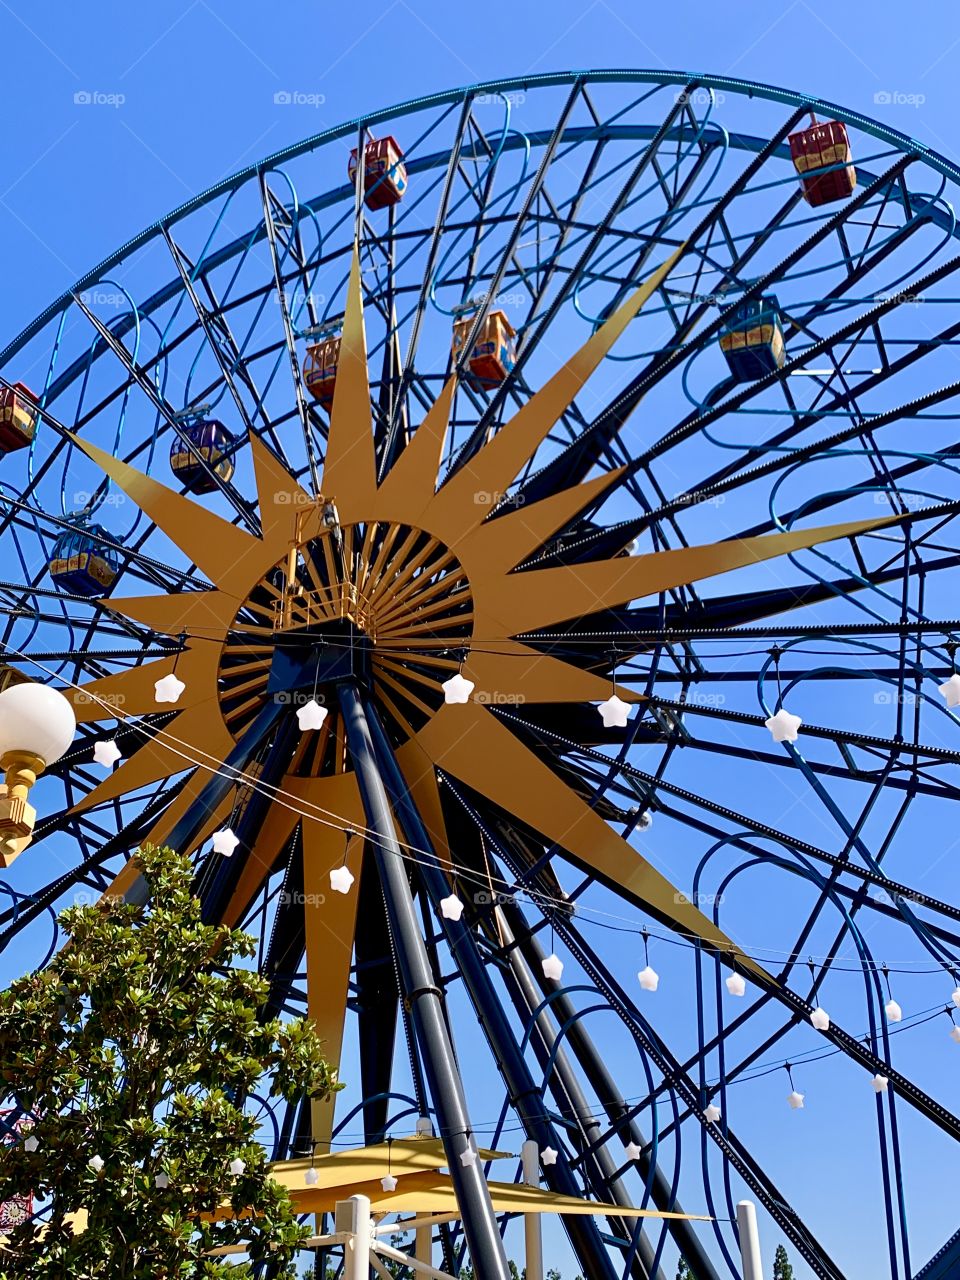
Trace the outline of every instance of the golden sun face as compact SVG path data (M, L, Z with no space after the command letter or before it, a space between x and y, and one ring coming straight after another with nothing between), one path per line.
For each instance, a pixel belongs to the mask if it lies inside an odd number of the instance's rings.
M618 470L493 517L487 495L506 494L587 379L684 251L681 247L471 459L436 488L456 380L451 379L385 478L377 483L358 255L354 256L320 496L308 494L258 438L251 437L262 533L258 538L82 440L76 442L215 585L212 590L113 600L104 606L170 637L187 637L176 668L186 687L175 718L80 803L84 810L194 768L148 839L160 843L191 805L263 705L274 650L303 633L349 623L367 647L371 688L395 741L397 761L439 855L449 858L438 787L438 770L478 792L667 926L723 955L762 986L774 982L517 736L493 708L505 701L544 704L598 702L611 695L609 679L540 652L522 636L753 563L879 527L889 521L859 522L554 568L516 570L543 544L618 481ZM363 807L334 708L319 732L305 734L254 847L236 855L244 860L226 919L238 921L266 879L298 823L302 827L305 892L322 898L329 871L344 861L345 832L365 827ZM309 1007L336 1065L342 1038L356 917L356 892L327 909L305 907ZM89 722L156 713L154 682L173 668L173 658L164 658L87 684L74 698L78 720ZM439 684L461 666L475 688L467 705L445 705ZM197 847L231 814L235 792L207 816ZM363 840L347 838L347 862L358 874ZM332 502L339 516L335 532L323 522ZM624 701L639 701L632 690L617 688ZM332 1110L318 1121L328 1129Z

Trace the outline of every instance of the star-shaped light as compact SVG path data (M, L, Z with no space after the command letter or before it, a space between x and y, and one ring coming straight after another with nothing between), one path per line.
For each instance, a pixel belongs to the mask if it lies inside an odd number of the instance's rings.
M155 1182L155 1186L159 1189L167 1189L170 1183L170 1179L168 1174L162 1171L157 1173L154 1180Z
M640 1145L632 1141L624 1147L625 1154L628 1160L635 1161L639 1159L642 1153Z
M887 1077L881 1074L876 1074L872 1079L872 1086L874 1091L878 1093L885 1093L888 1089L889 1081Z
M599 704L597 709L602 718L604 728L619 727L626 727L631 706L614 693L605 701Z
M23 1145L26 1152L33 1154L39 1149L39 1140L32 1134L25 1139Z
M228 1167L231 1175L236 1177L240 1176L245 1172L246 1164L242 1158L236 1157L230 1162Z
M799 729L802 722L801 717L789 713L785 708L781 707L775 714L767 719L765 723L773 738L774 742L793 742L797 741Z
M298 709L296 714L301 731L316 730L321 728L328 714L328 709L320 704L314 698Z
M952 1040L956 1043L960 1043L960 1027L956 1026L953 1026L950 1032L950 1036Z
M553 953L542 960L542 970L545 977L552 980L558 981L561 979L564 966L563 963L555 953Z
M475 687L474 683L458 672L442 683L441 687L444 692L444 700L446 704L466 704Z
M952 1000L955 1006L960 1007L960 987L957 987L952 993Z
M122 753L118 747L115 739L106 739L95 742L92 760L97 764L109 769L122 758Z
M541 1149L540 1156L541 1161L544 1166L556 1165L559 1154L557 1150L549 1146Z
M902 1020L902 1008L895 1000L891 999L885 1006L885 1011L888 1022L897 1023Z
M827 1012L819 1006L812 1011L810 1017L810 1021L814 1028L825 1033L830 1027L830 1018Z
M743 977L738 973L732 973L725 979L725 985L728 992L731 996L738 997L744 997L746 989L746 983Z
M354 882L355 878L347 866L345 865L330 871L330 881L331 889L338 893L345 894L349 893Z
M657 991L659 983L659 974L648 964L638 974L638 980L642 990L653 992Z
M464 904L455 893L441 899L439 903L441 914L444 918L459 921L463 914L464 910Z
M96 1153L88 1162L88 1166L94 1173L99 1174L104 1167L104 1160Z
M478 1157L477 1152L472 1145L468 1145L460 1154L459 1158L463 1167L467 1168L475 1165Z
M955 673L950 676L948 680L939 686L939 691L945 700L947 707L952 708L957 707L960 703L960 674Z
M709 1104L705 1109L704 1113L706 1121L711 1124L719 1123L722 1114L720 1109L714 1104Z
M396 1177L390 1174L386 1174L380 1181L383 1192L392 1193L397 1189L398 1181Z
M240 843L240 841L230 827L224 827L213 834L212 841L213 852L226 857L231 857Z
M804 1099L805 1095L794 1090L786 1098L791 1109L804 1109Z
M177 703L187 685L172 672L155 682L155 699L157 703Z
M311 1167L304 1172L304 1183L308 1186L314 1186L318 1184L319 1180L319 1174L317 1170Z

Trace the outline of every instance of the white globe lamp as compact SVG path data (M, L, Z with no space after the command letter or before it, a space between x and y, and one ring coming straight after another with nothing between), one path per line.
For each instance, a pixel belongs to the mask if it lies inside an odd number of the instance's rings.
M62 757L73 741L76 731L76 719L72 705L63 694L47 685L27 681L8 686L0 695L0 768L6 779L0 796L0 865L7 867L31 841L37 812L26 799L39 774Z

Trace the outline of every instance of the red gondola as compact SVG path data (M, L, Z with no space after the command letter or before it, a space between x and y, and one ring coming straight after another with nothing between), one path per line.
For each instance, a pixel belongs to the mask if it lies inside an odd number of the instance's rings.
M312 397L325 407L329 407L333 400L341 342L341 334L337 332L307 346L303 369L304 382Z
M10 387L0 388L0 451L11 452L30 445L36 434L38 419L38 410L33 394L25 384L17 383Z
M397 204L404 196L407 186L407 171L402 159L403 153L394 137L389 136L369 141L364 148L364 199L368 208L375 210ZM357 150L352 149L348 166L348 174L351 182L355 182L357 166Z
M819 124L813 116L813 122L810 127L790 136L789 140L792 160L801 180L804 196L808 203L815 207L847 198L856 187L856 174L846 126L837 120Z
M516 364L515 330L502 310L495 310L485 316L468 360L469 371L479 380L485 383L498 384L504 382ZM454 322L452 349L454 360L458 362L475 320L474 315L465 315Z

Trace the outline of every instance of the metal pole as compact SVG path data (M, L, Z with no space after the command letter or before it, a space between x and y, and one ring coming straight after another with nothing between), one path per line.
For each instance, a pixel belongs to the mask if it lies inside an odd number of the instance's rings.
M541 1215L537 1213L526 1213L524 1217L525 1241L525 1280L543 1280L543 1259ZM533 1187L539 1187L539 1151L536 1141L526 1140L522 1145L521 1153L524 1184Z
M346 681L337 688L348 743L368 821L375 834L374 849L384 898L397 952L397 960L405 998L409 1004L423 1058L473 1266L483 1280L509 1280L507 1259L480 1161L464 1165L459 1156L469 1148L475 1149L465 1099L444 1016L442 996L430 967L392 817L387 793L378 767L366 714L355 684Z
M370 1199L362 1195L355 1195L345 1201L337 1202L335 1209L336 1231L348 1230L351 1236L344 1246L344 1280L369 1280L370 1273L371 1235Z
M736 1211L739 1240L742 1262L742 1280L763 1280L762 1265L756 1210L753 1202L745 1200L738 1202Z
M539 1149L550 1147L558 1151L558 1158L545 1175L551 1190L578 1198L582 1193L549 1112L508 1019L500 995L493 984L474 937L466 922L441 919L449 949L457 963L472 1005L497 1062L507 1090L508 1098L524 1125L526 1136L535 1141ZM433 846L403 778L375 707L371 705L366 711L377 762L407 839L418 848L434 854ZM560 1217L583 1269L589 1272L592 1280L618 1280L618 1273L608 1252L594 1216L568 1215ZM438 861L422 860L418 869L434 906L447 894L449 888Z

